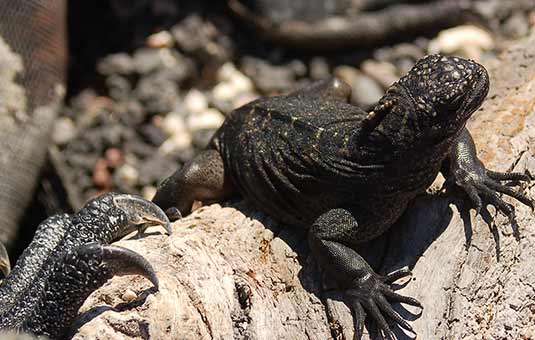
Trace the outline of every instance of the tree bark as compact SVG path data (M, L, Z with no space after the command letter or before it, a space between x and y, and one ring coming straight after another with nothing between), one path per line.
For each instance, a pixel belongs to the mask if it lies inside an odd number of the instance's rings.
M315 262L309 254L304 233L280 226L242 201L229 207L214 205L204 207L174 224L174 234L168 238L155 231L142 239L127 239L118 243L145 255L159 273L160 290L155 292L147 281L139 277L116 277L91 296L80 310L74 339L353 339L352 315L340 299L342 295L323 280ZM386 273L406 265L413 267L413 276L398 292L418 298L425 307L421 315L400 306L400 311L411 320L420 339L535 339L535 276L533 272L535 267L535 218L529 209L512 200L517 210L518 228L513 228L505 217L494 212L493 208L476 217L460 193L433 190L417 199L398 223L387 233L362 251L380 272ZM491 91L482 108L475 113L468 126L478 144L480 157L491 170L535 171L535 36L509 46L495 65L487 65L491 75ZM533 183L525 188L533 198ZM368 325L373 337L374 325Z

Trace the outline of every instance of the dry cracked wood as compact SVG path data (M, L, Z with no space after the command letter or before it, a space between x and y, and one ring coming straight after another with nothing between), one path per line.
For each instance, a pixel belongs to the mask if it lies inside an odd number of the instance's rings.
M159 272L162 287L158 293L147 290L151 285L143 279L129 277L115 278L90 297L82 308L75 339L290 339L352 339L352 320L349 311L340 301L332 300L325 309L322 299L328 296L336 298L337 292L321 290L321 276L307 252L305 235L277 225L253 210L244 202L233 207L207 206L174 224L174 233L170 238L154 233L141 240L125 240L118 243L145 255ZM400 291L417 298L426 306L424 312L411 318L420 339L535 339L535 217L530 210L515 203L519 228L516 233L503 216L498 215L489 225L482 216L475 216L463 200L451 193L434 193L419 198L396 227L374 244L369 256L385 272L407 265L414 267L412 279ZM492 169L535 172L535 36L510 46L495 66L490 65L492 87L488 99L469 124L484 162ZM528 186L529 194L533 197L535 190ZM489 217L496 215L490 207Z

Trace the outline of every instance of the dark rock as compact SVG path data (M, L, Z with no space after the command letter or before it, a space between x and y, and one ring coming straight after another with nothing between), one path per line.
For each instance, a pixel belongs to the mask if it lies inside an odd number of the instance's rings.
M119 116L122 123L123 123L127 126L135 128L140 124L144 122L147 116L147 113L143 106L137 100L130 98L129 100L118 103L115 106L116 110L115 111Z
M159 128L155 126L152 124L143 124L138 130L138 131L140 135L143 139L146 142L154 146L159 146L166 140L166 136L164 132Z
M139 183L141 186L152 185L156 185L160 181L165 178L166 178L176 170L178 165L179 165L176 161L156 153L150 157L144 160L141 164L139 170Z
M124 148L125 152L136 155L140 158L145 158L149 157L155 153L155 149L154 146L152 146L144 142L138 138L133 138L124 144Z
M178 88L175 82L169 80L161 76L149 76L140 80L135 90L137 98L141 101L148 112L153 114L170 112L174 108L176 100L178 102Z
M121 76L117 75L112 75L106 78L106 84L108 88L108 92L111 98L118 101L128 100L131 95L131 85L129 81L125 78Z
M64 152L64 155L69 166L76 169L81 169L84 171L91 171L98 160L99 159L99 155L92 153L82 153L74 152L69 150ZM80 177L87 177L87 173L85 175Z
M120 75L129 75L134 71L135 67L134 62L129 54L123 53L116 53L108 56L104 58L99 62L97 66L97 70L100 74L107 75L119 74Z
M161 50L158 49L142 48L134 52L133 58L134 64L135 69L139 74L144 75L148 74L158 69L165 67L165 63L162 57Z
M302 76L306 73L306 67L301 61L297 61L283 65L273 65L264 60L253 57L245 57L242 61L242 70L252 80L259 91L265 94L279 93L291 91L294 87L296 78Z
M311 60L309 64L309 69L310 77L315 80L324 79L330 76L330 68L328 63L325 58L316 57L312 59Z
M210 21L206 20L195 14L188 16L178 24L172 27L171 32L176 41L178 47L183 51L193 56L204 64L220 65L229 59L232 54L234 49L232 40L228 36L228 31L231 26L225 18L218 18L217 26ZM226 29L227 32L220 30L221 27L224 31Z

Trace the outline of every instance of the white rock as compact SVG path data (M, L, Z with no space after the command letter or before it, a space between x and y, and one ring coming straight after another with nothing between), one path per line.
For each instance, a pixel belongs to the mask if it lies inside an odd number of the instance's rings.
M217 79L220 83L221 82L229 81L234 73L238 71L237 70L233 63L229 62L227 62L220 67L217 72Z
M134 186L138 183L139 175L138 170L134 167L128 164L123 164L117 171L117 175L119 179L129 186L133 187Z
M173 36L167 31L160 31L160 32L153 34L146 38L146 45L152 48L156 48L169 47L173 45L174 41Z
M188 117L186 122L187 126L190 131L197 131L203 129L216 129L220 127L223 122L225 118L220 112L215 109L208 109L198 114L193 114Z
M197 113L202 111L208 108L208 101L205 95L201 92L192 88L185 97L183 103L186 110L190 113Z
M55 122L52 134L52 138L54 143L58 145L63 145L67 143L71 140L76 136L77 132L75 125L71 119L67 117L61 117Z
M161 127L164 132L169 136L178 135L183 133L187 133L186 125L184 119L182 115L176 112L171 112L165 116L165 117L162 121Z
M249 78L239 71L236 70L232 75L230 79L229 80L230 83L234 85L234 86L238 92L249 92L253 90L253 83Z
M469 58L477 60L480 60L482 52L492 49L495 45L492 35L488 32L478 27L470 25L463 25L441 31L436 38L429 43L428 50L429 54L440 53L452 54L456 53Z
M232 63L226 63L220 67L217 73L218 84L214 87L213 92L214 99L222 101L229 101L234 99L234 97L243 92L252 92L254 88L254 84L248 77L238 70L235 67Z
M237 95L238 91L234 84L233 84L229 82L220 82L213 88L212 92L214 99L215 99L219 101L229 101L231 100Z
M185 133L176 134L167 139L159 148L159 152L163 155L172 155L192 147L192 138L189 133L185 132Z

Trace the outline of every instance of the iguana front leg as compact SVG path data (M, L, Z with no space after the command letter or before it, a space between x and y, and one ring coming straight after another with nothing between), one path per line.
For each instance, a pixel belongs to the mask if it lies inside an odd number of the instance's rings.
M475 144L468 130L464 128L453 147L443 167L443 172L447 180L454 183L465 191L474 205L477 212L481 209L484 201L494 206L513 222L516 214L513 206L502 199L499 194L504 194L514 198L533 209L535 203L523 193L501 183L501 181L529 181L531 177L522 173L512 173L499 172L488 170L478 158Z
M386 320L391 319L404 329L414 332L410 324L399 315L391 306L391 302L401 302L422 308L422 306L416 299L396 294L388 284L411 273L405 268L386 276L376 274L366 261L353 249L347 245L353 239L358 239L359 227L356 219L352 213L345 209L333 209L320 216L314 223L309 232L309 243L311 250L325 272L336 281L340 288L344 290L346 295L346 302L354 314L356 339L361 339L366 313L370 315L376 322L380 331L387 340L394 340L395 336Z

